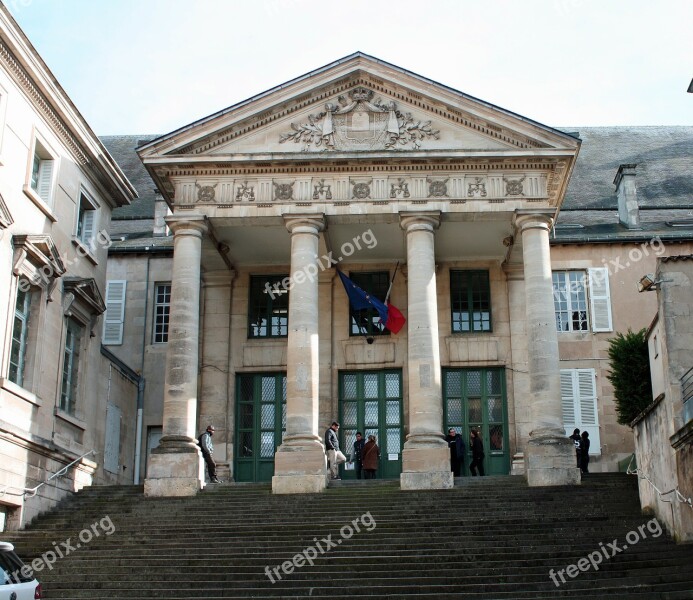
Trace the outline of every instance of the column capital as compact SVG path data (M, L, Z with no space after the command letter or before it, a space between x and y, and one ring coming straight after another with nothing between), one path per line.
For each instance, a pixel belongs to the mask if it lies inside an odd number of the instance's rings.
M181 235L193 235L201 238L209 229L209 225L206 216L201 214L177 215L173 214L168 216L164 219L168 227L176 236Z
M316 236L327 227L324 213L309 213L307 214L287 214L283 215L286 227L292 236L298 233L308 233Z
M400 226L408 233L413 231L422 230L432 232L440 226L441 215L440 211L420 211L412 212L404 211L399 213L400 217Z
M513 217L513 225L517 231L521 233L529 229L543 229L549 232L554 225L555 214L555 210L535 209L521 209L516 211Z

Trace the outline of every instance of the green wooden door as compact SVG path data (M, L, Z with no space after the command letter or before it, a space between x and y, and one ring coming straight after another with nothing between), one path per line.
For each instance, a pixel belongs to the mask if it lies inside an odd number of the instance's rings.
M270 481L274 473L274 454L282 440L286 425L286 375L282 373L260 373L237 375L236 396L236 427L235 480L239 482L253 482Z
M505 388L505 372L503 368L487 368L485 369L445 369L443 381L445 432L450 428L456 429L463 437L468 450L468 455L465 461L464 474L469 475L469 465L471 461L470 440L470 432L473 427L480 432L485 454L484 465L486 475L507 475L510 470L510 458L508 446L507 407Z
M350 460L357 431L361 431L366 442L369 434L375 435L381 454L376 477L380 479L399 478L402 466L403 420L401 371L397 370L342 372L339 379L340 444L343 452ZM341 476L346 479L356 478L355 472L341 466Z

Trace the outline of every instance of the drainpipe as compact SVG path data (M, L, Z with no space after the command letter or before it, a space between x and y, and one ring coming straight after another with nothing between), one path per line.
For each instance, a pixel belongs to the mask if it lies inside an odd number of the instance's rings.
M136 442L134 463L134 484L139 486L140 480L140 472L142 445L143 423L143 415L145 380L143 376L145 359L145 350L147 334L148 306L148 301L149 279L151 255L147 255L147 262L145 284L144 326L142 335L141 354L140 378L138 382L137 405L136 438Z

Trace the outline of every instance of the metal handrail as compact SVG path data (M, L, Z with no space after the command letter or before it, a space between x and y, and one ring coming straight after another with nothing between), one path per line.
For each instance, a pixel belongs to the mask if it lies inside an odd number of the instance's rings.
M681 494L677 487L665 492L660 491L657 487L647 475L647 474L637 467L634 470L630 469L636 454L633 454L626 473L630 475L637 475L639 479L644 479L650 484L657 493L661 501L667 503L671 503L675 501L685 504L690 508L693 509L693 499L687 498ZM675 493L674 500L668 500L663 497L667 495Z
M19 488L7 485L0 491L0 497L4 496L5 494L22 496L30 498L34 497L42 486L48 483L52 480L66 475L69 469L84 458L88 456L97 454L96 450L92 450L87 452L53 474L45 481L32 488ZM12 493L7 490L18 490L19 493Z

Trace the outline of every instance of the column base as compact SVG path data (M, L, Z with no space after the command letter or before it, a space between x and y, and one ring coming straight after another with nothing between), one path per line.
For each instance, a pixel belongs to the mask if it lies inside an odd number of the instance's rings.
M450 463L450 452L448 446L441 441L441 445L435 444L418 446L412 443L410 448L406 448L408 441L402 453L403 465L403 471L400 476L400 487L404 490L433 489L443 489L452 488L454 484L454 479Z
M148 475L144 483L144 495L152 497L187 496L195 496L204 486L204 463L200 451L194 448L182 447L184 448L156 448L151 453L148 466Z
M568 485L579 485L581 481L580 471L575 464L575 453L574 446L571 440L565 437L549 436L530 438L525 449L525 469L528 485L534 487Z
M276 494L299 494L318 493L324 491L327 486L327 479L326 456L322 445L317 442L313 443L296 445L282 444L275 455L275 474L272 479L272 492Z

